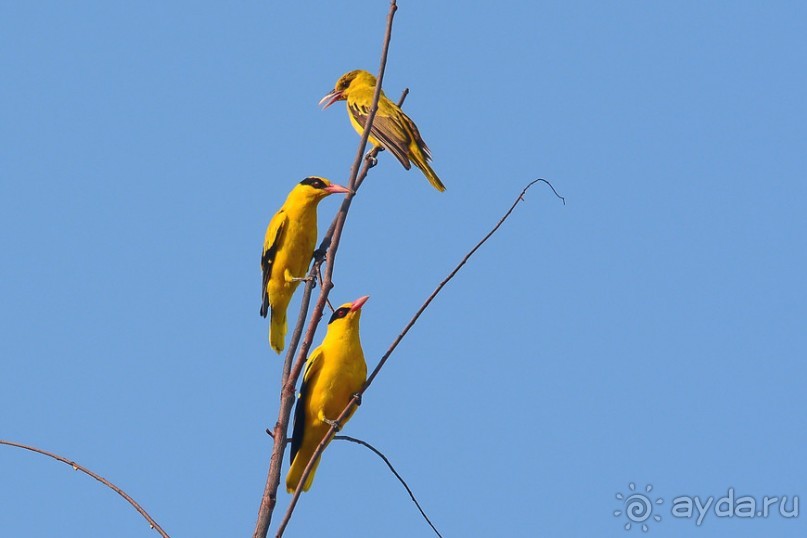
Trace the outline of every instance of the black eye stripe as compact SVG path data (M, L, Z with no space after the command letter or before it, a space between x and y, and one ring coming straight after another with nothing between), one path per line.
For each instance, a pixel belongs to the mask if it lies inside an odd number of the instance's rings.
M311 186L316 189L322 189L326 186L323 180L319 178L315 177L307 177L299 183L302 185L307 185Z
M338 91L343 91L347 89L355 78L355 74L351 73L351 74L344 76L338 81L336 89Z
M343 318L344 317L348 314L349 310L350 309L346 307L342 307L338 309L332 314L332 315L328 323L330 324L331 323L337 319Z

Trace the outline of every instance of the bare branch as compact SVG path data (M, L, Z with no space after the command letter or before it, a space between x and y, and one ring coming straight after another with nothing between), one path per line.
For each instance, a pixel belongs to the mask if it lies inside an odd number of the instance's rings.
M280 471L282 467L282 460L287 442L287 433L289 416L294 403L294 382L289 383L291 364L300 339L310 303L311 294L316 282L315 278L311 278L305 282L298 319L285 355L281 379L279 417L276 423L274 434L270 434L274 440L268 473L264 491L259 508L259 512L255 531L253 536L263 538L267 535L272 513L277 501L277 490L280 478ZM308 274L309 277L314 277L318 272L323 261L322 257L316 257Z
M396 0L391 0L387 20L377 81L372 103L352 169L349 187L354 193L347 195L333 223L320 248L327 244L326 260L327 264L323 284L320 291L320 295L309 322L309 327L292 371L291 379L297 380L310 347L317 325L321 318L329 291L333 287L332 278L334 262L345 220L353 197L370 169L370 159L366 159L360 173L357 174L378 106L386 66L394 16L397 9ZM317 456L311 458L303 472L301 479L291 499L285 515L279 526L276 536L280 538L285 530L301 493L303 484L313 468L314 462L333 434L333 427L318 447ZM371 159L378 153L377 148L370 152Z
M155 530L164 538L171 538L151 516L132 498L124 491L101 476L71 460L50 452L27 445L5 440L0 440L0 445L5 445L19 448L50 457L51 458L71 466L75 470L80 471L100 482L117 493L122 497L142 515L148 522L151 528Z
M524 195L536 182L543 182L548 184L559 198L565 202L564 198L559 195L547 180L539 178L526 185L509 209L499 221L463 258L459 263L437 287L416 312L382 357L377 365L360 390L349 402L331 426L322 440L317 446L302 474L301 478L277 535L277 538L282 537L282 532L295 506L302 489L303 484L313 468L313 464L322 453L335 432L337 426L343 423L353 406L358 404L361 397L368 388L400 342L443 288L459 271L480 247L496 232L509 217L519 203L524 201Z
M417 500L406 482L396 470L386 456L372 445L360 439L345 435L336 435L333 440L344 440L365 446L381 458L399 481L404 487L412 500L420 512L422 516L434 531L438 537L442 538L442 536L428 517Z
M333 286L332 278L336 254L344 225L352 200L370 169L369 160L361 167L362 158L378 106L391 35L393 17L397 8L396 1L392 0L388 16L376 89L365 129L361 137L356 157L352 166L348 186L352 192L346 196L318 250L325 253L326 270L321 282L320 294L313 310L296 359L286 375L285 363L282 379L281 403L275 428L272 454L264 492L262 497L253 538L266 538L276 502L283 456L287 442L286 432L288 428L296 384L309 351L325 306L328 302L328 295ZM309 304L305 303L301 310L301 316L295 329L295 335L301 334L305 319L302 310L307 310ZM294 346L290 346L286 356L288 362L295 352L296 342ZM291 514L290 509L281 525L280 534L286 525ZM310 294L314 281L306 283L306 291ZM314 275L320 267L315 263L309 275ZM371 151L370 155L374 157L378 152L377 148ZM300 491L291 501L295 504Z

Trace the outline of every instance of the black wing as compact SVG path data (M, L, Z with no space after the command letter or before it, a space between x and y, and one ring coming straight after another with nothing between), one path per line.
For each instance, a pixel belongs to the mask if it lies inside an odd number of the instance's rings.
M317 348L311 354L306 364L299 396L296 403L291 441L290 454L290 463L294 462L294 458L302 443L305 427L305 406L306 406L310 389L311 375L320 367L321 348Z
M282 209L275 214L270 222L266 232L261 260L262 278L262 302L260 312L261 317L266 317L269 310L269 299L267 289L268 282L271 276L272 268L278 248L287 219L285 213Z

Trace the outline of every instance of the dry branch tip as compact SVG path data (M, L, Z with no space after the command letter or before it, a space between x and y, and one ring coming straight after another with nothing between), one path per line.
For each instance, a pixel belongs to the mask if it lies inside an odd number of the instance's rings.
M381 458L401 484L402 484L419 511L421 515L437 535L438 537L442 538L442 535L428 517L418 501L411 489L401 475L398 473L389 460L382 452L369 443L360 439L345 435L337 435L332 439L337 440L344 440L364 446Z

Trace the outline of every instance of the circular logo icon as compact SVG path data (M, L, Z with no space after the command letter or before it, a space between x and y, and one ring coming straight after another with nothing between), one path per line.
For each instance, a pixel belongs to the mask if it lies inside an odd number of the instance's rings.
M620 492L616 493L615 498L622 502L622 509L616 510L612 513L616 517L625 516L628 521L623 527L627 531L631 530L636 523L645 533L649 530L648 520L652 517L652 521L660 522L663 518L658 514L653 514L654 505L661 505L663 502L663 498L651 499L650 494L653 488L651 484L646 485L643 493L637 492L635 483L628 483L629 493L624 494Z

